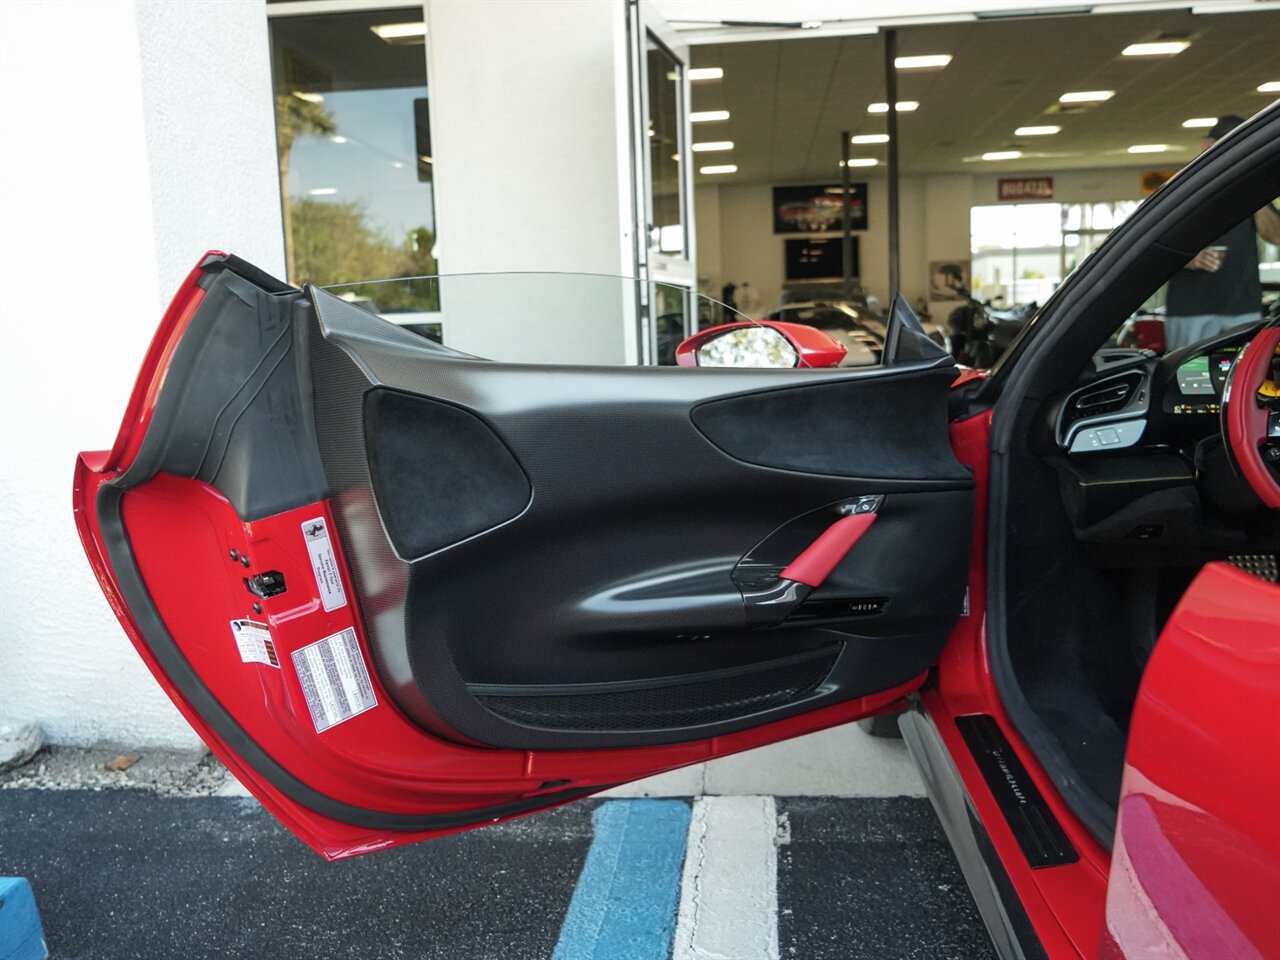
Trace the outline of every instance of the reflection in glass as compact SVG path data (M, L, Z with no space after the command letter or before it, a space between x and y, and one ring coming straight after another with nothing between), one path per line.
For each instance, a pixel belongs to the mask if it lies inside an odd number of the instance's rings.
M527 273L466 274L385 279L362 278L356 283L331 285L326 288L333 294L402 326L407 326L405 314L382 309L382 305L409 302L439 302L440 310L424 319L444 326L446 345L468 354L506 362L558 364L622 364L623 330L635 328L634 315L641 298L641 281L606 275L531 272ZM684 286L649 282L642 285L650 309L658 311L659 347L666 363L674 362L675 349L686 334L686 318L698 312L702 298ZM728 323L748 319L710 300L706 310L725 313Z
M294 283L345 283L371 277L408 276L438 273L424 39L421 31L407 29L422 18L402 9L328 15L274 18L270 21L280 181L284 220L288 279ZM371 299L379 313L437 311L439 301L409 286L396 291L381 289L375 301L367 291L348 288L349 297ZM403 30L387 30L403 21Z
M683 255L686 249L682 198L683 186L680 168L681 121L680 116L683 65L650 34L647 38L647 71L649 164L648 175L652 208L650 228L650 249L669 255Z
M759 367L795 367L798 363L798 353L780 332L770 327L754 326L728 331L711 339L698 350L698 366Z

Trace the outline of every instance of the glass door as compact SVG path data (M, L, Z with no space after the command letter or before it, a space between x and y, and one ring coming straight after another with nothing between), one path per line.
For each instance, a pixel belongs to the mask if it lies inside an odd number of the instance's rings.
M674 363L674 344L696 330L694 311L696 278L689 123L688 47L645 0L630 0L629 27L634 188L633 202L635 270L642 283L638 285L638 355L642 364Z

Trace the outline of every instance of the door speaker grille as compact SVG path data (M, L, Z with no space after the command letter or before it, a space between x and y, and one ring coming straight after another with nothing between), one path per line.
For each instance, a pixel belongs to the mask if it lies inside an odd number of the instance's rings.
M489 710L510 721L534 727L565 730L620 731L679 729L732 720L784 706L815 691L834 666L837 651L823 651L819 656L797 662L771 663L757 666L752 671L705 681L681 681L636 689L628 684L613 692L593 683L590 693L557 692L532 695L480 695L476 698Z

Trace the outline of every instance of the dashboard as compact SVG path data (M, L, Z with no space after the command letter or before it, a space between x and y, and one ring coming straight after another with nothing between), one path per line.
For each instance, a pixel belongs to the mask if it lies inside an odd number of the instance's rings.
M1069 391L1058 406L1055 425L1057 445L1072 455L1102 453L1134 447L1140 444L1165 446L1194 440L1216 433L1227 376L1238 353L1256 330L1250 327L1159 357L1153 351L1137 349L1113 349L1101 351L1094 359L1094 369L1088 382Z
M1171 412L1178 415L1193 414L1218 414L1228 373L1239 351L1239 345L1194 356L1178 365L1175 372L1175 382L1180 398L1172 405Z

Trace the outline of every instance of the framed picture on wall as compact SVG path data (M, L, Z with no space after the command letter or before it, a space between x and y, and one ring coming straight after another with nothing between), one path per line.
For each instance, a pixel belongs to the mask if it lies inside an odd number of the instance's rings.
M949 261L934 261L930 263L930 300L937 301L964 300L970 290L971 260L951 260Z
M842 250L843 238L818 238L786 239L785 244L785 277L787 281L839 280L843 278L843 259ZM858 277L860 273L858 237L853 237L853 276Z
M773 187L774 234L804 234L842 231L841 184L827 184L823 185ZM867 183L850 183L848 197L853 230L867 230Z

